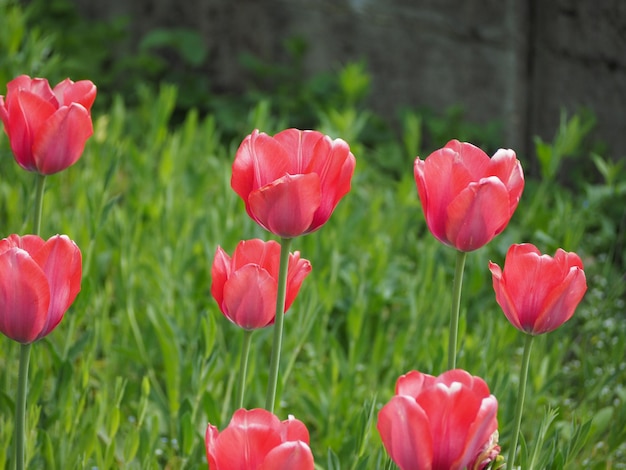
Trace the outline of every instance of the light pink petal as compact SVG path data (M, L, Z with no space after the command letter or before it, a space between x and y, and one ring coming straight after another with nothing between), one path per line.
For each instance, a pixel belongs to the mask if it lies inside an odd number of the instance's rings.
M0 253L0 331L10 338L21 343L31 343L37 339L47 320L48 308L50 301L50 291L47 279L43 271L24 249L12 248Z
M233 255L233 270L236 270L248 264L257 264L264 268L273 278L277 280L278 276L280 260L280 253L281 249L280 244L273 240L265 241L259 239L243 240L238 244Z
M76 103L80 104L89 112L95 100L97 91L95 86L90 80L83 80L75 83L71 80L67 78L55 86L53 91L58 101L60 106L68 106L72 103Z
M488 176L495 176L499 178L506 187L509 193L510 207L511 215L515 210L523 192L525 182L521 163L517 160L515 152L510 149L499 149L491 159Z
M93 128L91 118L86 108L79 104L72 104L67 107L62 107L48 119L35 137L33 148L33 152L38 171L43 174L48 175L61 171L76 163L82 154L87 140L93 133Z
M58 102L51 88L47 79L37 78L32 78L26 75L22 75L17 77L7 84L7 100L12 99L20 91L25 91L38 96L52 105L56 108L58 107Z
M497 412L498 404L496 398L492 395L484 397L473 422L469 427L464 450L458 458L453 464L455 468L464 469L473 463L482 450L491 440L493 434L497 429L498 425L497 420Z
M55 110L54 106L40 97L27 91L19 91L11 100L8 104L8 124L5 128L10 141L11 148L18 164L23 168L29 171L36 171L36 161L33 154L33 149L34 143L40 131L49 118L54 114Z
M582 269L577 266L573 266L570 272L560 285L553 290L545 300L544 307L542 311L536 320L533 329L533 334L540 334L552 331L560 326L572 317L576 308L582 299L587 289L585 273Z
M291 441L280 444L268 453L259 469L260 470L314 470L314 461L312 453L308 445L301 441Z
M378 415L377 428L381 437L384 447L391 458L401 470L432 470L433 456L433 442L439 440L442 436L433 436L430 431L428 416L420 406L410 397L396 395L381 409Z
M266 455L275 447L280 444L280 439L278 434L273 430L253 424L244 427L234 426L230 425L220 433L218 437L214 455L218 470L224 469L231 470L247 470L256 469L260 467L265 459Z
M298 251L293 254L290 254L289 259L288 267L287 288L285 306L285 312L289 309L295 299L306 276L310 273L312 268L310 262L305 259L301 259Z
M490 164L490 157L481 149L468 142L460 142L457 140L451 140L444 148L452 150L457 154L454 160L456 166L461 165L467 173L468 180L461 185L465 186L472 181L476 182L484 177L488 176L488 171ZM459 188L455 190L458 192Z
M249 264L234 272L225 283L223 302L221 310L232 322L243 328L250 330L265 327L274 322L277 294L277 282L264 269L257 265Z
M209 467L209 470L218 470L217 463L215 459L215 456L217 441L219 434L218 430L214 425L208 424L205 434L205 445L206 455Z
M254 218L250 212L249 203L249 196L251 192L272 182L288 173L289 165L289 156L280 143L266 134L256 130L244 139L237 151L232 169L231 186L244 202L249 215Z
M432 436L437 436L433 441L433 468L445 468L461 470L465 467L455 467L452 462L457 461L464 452L469 430L476 417L482 402L482 398L478 397L467 387L458 382L454 382L449 386L440 383L423 391L416 399L417 403L424 411L428 417Z
M436 378L430 375L413 370L399 377L396 383L396 395L403 395L410 396L414 398L418 396L422 391L424 389L435 383Z
M286 172L290 174L301 174L308 173L315 170L311 168L311 160L315 158L317 144L324 139L331 140L320 132L311 130L301 130L292 128L281 131L273 137L283 148L289 157L289 165Z
M472 251L483 246L505 227L510 218L508 193L501 181L494 177L488 177L477 183L472 183L453 199L446 209L446 237L459 251Z
M321 200L319 176L314 173L303 175L287 175L251 193L249 197L250 211L254 220L275 235L285 238L290 238L307 233L312 222L314 214L320 205Z
M225 283L232 273L231 261L230 257L219 245L216 250L211 270L211 276L212 280L211 285L211 293L221 310L223 304L224 288Z
M72 304L80 290L82 275L82 261L81 252L74 242L64 235L58 235L49 239L33 258L44 272L48 281L50 292L50 303L46 322L38 338L46 336L58 325L68 308Z
M308 429L306 427L301 421L290 415L287 420L281 421L282 428L281 437L283 442L290 441L301 441L304 443L309 444L310 440Z

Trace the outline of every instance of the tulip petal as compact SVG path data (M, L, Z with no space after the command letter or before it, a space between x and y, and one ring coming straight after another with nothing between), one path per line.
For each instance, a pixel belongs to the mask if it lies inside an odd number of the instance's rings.
M254 218L250 212L248 199L251 192L258 189L287 174L289 169L289 155L277 140L256 130L244 139L237 151L232 169L231 186L236 193L242 198L246 205L246 209L249 215Z
M248 264L256 264L262 266L274 279L278 279L280 259L280 253L281 249L280 244L273 240L265 241L258 239L240 241L234 252L232 262L232 270L235 271Z
M33 149L34 141L47 120L54 114L55 110L53 105L41 97L27 91L17 91L15 97L13 95L8 103L8 118L5 124L5 128L9 137L11 148L18 164L23 168L29 171L36 170L36 161L33 155Z
M508 224L511 214L509 210L509 198L507 190L503 183L495 177L487 177L476 183L472 183L455 197L448 206L446 212L446 237L459 251L472 251L481 247L487 243Z
M12 248L0 253L0 331L10 338L21 343L30 343L36 340L45 324L50 300L50 289L44 272L24 249Z
M82 273L82 257L79 249L74 242L64 235L58 235L49 239L37 253L32 256L44 272L48 280L50 292L50 302L46 322L39 336L44 337L54 329L62 319L69 306L73 303L81 287Z
M224 294L222 310L231 321L241 327L249 330L265 327L274 322L277 293L277 282L260 266L251 264L243 267L232 274L224 285Z
M282 430L281 436L283 441L301 441L308 445L310 441L310 438L308 430L304 424L299 420L290 415L287 420L281 422Z
M545 300L543 308L535 321L533 329L533 334L540 334L553 331L571 318L584 295L587 289L585 273L581 268L576 266L571 268L570 272L560 285L553 289Z
M308 445L301 441L285 442L272 449L267 455L259 469L260 470L314 470L314 464L313 456Z
M209 466L209 470L218 470L217 464L215 456L217 441L219 434L218 430L214 425L208 424L205 434L205 445L207 461Z
M220 433L215 443L214 457L219 469L238 470L246 470L258 468L263 462L267 454L275 447L281 444L280 433L280 421L271 413L265 410L258 409L252 410L239 409L234 414L228 427Z
M490 442L491 437L498 427L497 420L497 412L498 406L496 398L492 395L483 398L477 413L472 423L468 428L463 450L456 460L452 463L452 468L464 469L474 461L486 444Z
M396 383L396 395L406 395L415 398L420 394L422 390L432 385L435 381L435 377L413 370L399 377Z
M433 461L433 438L429 426L429 418L421 407L412 398L396 395L382 408L378 415L377 427L386 451L401 470L431 470ZM438 441L442 436L437 436Z
M215 253L211 271L211 276L212 280L211 285L211 294L221 309L223 302L223 298L224 286L232 271L231 264L231 257L219 246L218 246Z
M523 191L525 182L521 165L514 151L510 149L499 149L491 159L488 176L495 176L502 181L506 187L509 194L510 208L511 215L517 207Z
M67 78L54 87L53 92L58 100L59 106L68 106L72 103L76 103L80 104L89 112L95 100L97 91L95 86L90 80L83 80L75 82Z
M315 211L319 208L321 200L319 175L313 173L300 175L287 175L251 193L248 200L252 217L265 228L276 235L285 238L291 238L307 233L312 222Z
M318 143L325 138L330 140L320 132L312 130L302 130L291 128L277 133L274 138L282 147L289 156L289 164L286 172L290 174L298 174L307 173L315 170L310 168L311 164L311 160L315 158L316 152L315 148Z
M91 118L86 108L79 104L74 103L70 105L59 108L44 124L35 137L33 148L34 158L39 172L46 175L54 174L71 166L79 159L84 149L87 140L93 133L93 128Z
M285 305L285 312L289 309L296 297L305 278L310 272L312 268L310 262L305 259L301 259L298 251L293 254L290 254L288 263L287 286Z

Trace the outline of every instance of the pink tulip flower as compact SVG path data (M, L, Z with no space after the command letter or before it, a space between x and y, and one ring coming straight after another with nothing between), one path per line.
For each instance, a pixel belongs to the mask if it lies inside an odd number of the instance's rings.
M497 401L481 378L472 376L464 370L455 369L434 377L414 370L400 377L396 385L396 394L379 412L377 426L385 448L392 459L401 470L481 470L498 456L500 449L497 443Z
M557 250L554 258L543 254L532 244L515 244L510 247L507 253L503 272L497 264L490 262L489 267L492 274L493 286L497 301L507 318L516 329L532 335L537 335L553 331L571 318L577 306L585 294L587 287L582 261L576 253L568 253L561 249Z
M281 246L273 240L265 242L258 239L254 239L238 243L232 258L220 247L217 248L212 268L212 279L211 292L223 314L233 323L247 330L263 328L274 323L276 307ZM294 301L304 279L312 269L308 260L300 258L299 251L289 255L285 309L285 313Z
M49 334L60 322L80 290L82 271L82 263L81 252L74 242L64 235L56 235L46 241L35 235L27 235L23 237L12 235L0 241L0 331L9 338L24 344L31 343Z
M424 160L416 158L414 168L414 174L422 207L429 230L441 242L464 252L476 250L489 242L507 226L517 206L524 187L524 180L521 164L517 159L514 151L509 149L499 149L491 159L480 149L471 144L452 140L444 147L432 153Z
M314 470L313 456L309 446L309 433L304 424L291 416L286 420L281 422L275 415L264 409L255 409L251 410L239 409L234 414L227 428L219 433L216 427L209 424L206 431L205 442L209 470Z
M346 142L340 139L333 140L317 131L303 131L296 129L287 129L271 137L256 130L245 138L237 151L232 174L231 187L243 199L248 215L265 229L282 238L291 238L315 231L327 222L339 201L349 190L355 166L355 159Z
M93 133L93 128L90 110L96 96L96 87L91 81L85 80L74 83L70 79L66 79L51 89L46 79L34 78L22 75L8 83L6 97L0 96L0 115L16 161L24 169L46 175L57 173L71 166L80 158L87 140Z

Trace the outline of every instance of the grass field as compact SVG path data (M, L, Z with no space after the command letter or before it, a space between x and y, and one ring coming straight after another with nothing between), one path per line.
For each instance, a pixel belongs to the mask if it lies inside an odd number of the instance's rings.
M32 469L206 469L203 436L208 421L222 429L233 414L242 332L224 318L210 295L210 268L218 244L230 253L241 239L270 237L247 216L242 203L230 187L231 166L239 141L255 127L272 134L287 123L273 121L260 107L252 111L239 139L225 139L218 120L191 112L180 126L168 126L176 99L176 89L164 86L157 97L146 93L137 109L128 109L118 98L106 113L94 115L95 133L77 165L48 179L44 205L42 237L65 232L82 248L84 278L81 292L57 330L33 346L28 403L27 456ZM375 429L377 411L393 394L396 377L414 369L437 375L445 370L450 305L455 252L436 241L426 228L413 177L413 156L399 145L367 148L349 128L324 130L349 141L358 162L351 190L322 230L295 240L291 246L314 266L286 319L276 414L283 420L291 413L307 425L317 466L326 469L392 468ZM614 177L570 189L550 181L528 178L522 200L508 228L489 245L468 255L463 290L458 366L485 379L499 402L500 442L505 456L511 437L523 338L507 321L495 301L487 262L502 264L510 243L532 242L551 255L558 246L582 256L589 288L573 319L555 332L537 338L533 351L522 432L521 468L563 468L626 469L626 333L623 242L625 226L611 223L624 219L624 171ZM6 137L0 137L0 225L3 235L28 233L35 175L20 170L11 157ZM5 337L0 337L0 465L11 468L18 346ZM264 406L272 328L254 333L245 407ZM393 159L400 175L380 170ZM525 155L518 155L524 166L530 163ZM435 148L420 149L423 158ZM608 217L615 210L622 219Z

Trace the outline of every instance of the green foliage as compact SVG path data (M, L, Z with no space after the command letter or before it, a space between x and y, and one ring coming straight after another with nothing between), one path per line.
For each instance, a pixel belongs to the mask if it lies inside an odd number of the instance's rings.
M393 469L375 429L378 409L392 397L396 377L414 368L434 375L444 371L454 254L434 240L425 226L413 180L413 160L453 138L471 141L492 150L498 147L498 124L469 125L458 108L438 116L424 110L406 110L399 118L398 134L365 107L370 79L364 63L350 64L306 81L298 71L298 58L306 53L306 44L296 39L285 45L292 59L289 65L266 64L254 58L242 59L259 75L266 74L268 88L252 86L244 98L206 96L209 104L185 112L188 88L136 82L164 72L157 52L169 47L193 69L203 58L192 32L168 30L146 35L141 54L149 68L129 77L123 98L105 91L119 74L118 64L103 73L94 124L95 132L81 160L73 167L48 179L43 222L43 236L66 232L83 249L84 277L81 293L57 330L33 346L28 407L28 458L31 468L206 469L203 439L207 421L223 429L233 412L241 333L222 316L210 296L210 268L217 244L231 251L240 239L269 236L246 216L242 203L230 188L231 163L240 140L255 127L271 133L292 125L306 124L347 140L358 160L351 191L322 230L296 240L293 247L314 266L286 319L277 413L283 419L292 414L307 424L318 469ZM564 120L552 143L537 141L543 171L541 180L528 179L521 203L508 228L488 246L467 256L458 366L485 378L499 402L500 444L505 451L510 441L522 341L496 305L486 265L489 258L501 264L509 244L529 241L548 252L560 247L582 254L590 290L573 319L557 331L536 339L531 361L520 458L526 468L625 468L626 443L626 342L624 266L626 173L622 162L584 151L592 120L583 114ZM81 63L103 71L108 51L87 58L87 52L109 32L122 32L121 23L88 28L66 12L62 0L34 4L71 31L85 28L81 45L75 36L59 47L59 37L28 26L32 11L8 0L0 0L0 36L12 53L0 58L1 84L21 72L45 75L53 82ZM14 164L5 136L0 137L0 222L4 235L28 232L34 177ZM10 468L18 347L2 336L0 348L0 460ZM254 333L245 407L263 405L272 330ZM590 162L597 174L558 185L563 162ZM74 78L94 78L87 70L76 68Z

